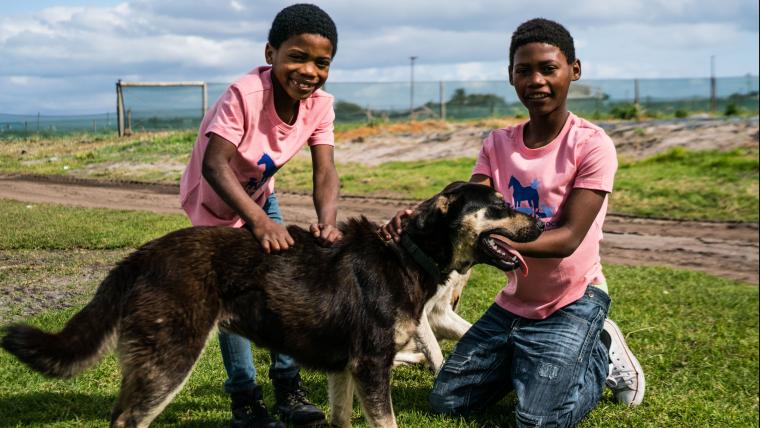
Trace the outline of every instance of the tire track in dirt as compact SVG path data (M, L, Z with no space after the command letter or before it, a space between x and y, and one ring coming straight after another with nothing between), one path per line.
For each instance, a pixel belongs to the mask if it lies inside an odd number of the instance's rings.
M605 238L602 244L602 257L605 263L632 265L663 266L689 269L758 285L758 223L711 222L640 218L622 215L609 214L604 228ZM0 198L17 200L29 203L49 203L75 206L148 211L163 213L182 213L178 197L178 186L167 184L101 181L66 177L34 176L17 176L0 176ZM387 221L400 209L413 205L415 201L351 196L342 196L339 205L339 220L361 215L378 222ZM305 226L316 220L310 195L285 192L278 193L285 220L290 223Z

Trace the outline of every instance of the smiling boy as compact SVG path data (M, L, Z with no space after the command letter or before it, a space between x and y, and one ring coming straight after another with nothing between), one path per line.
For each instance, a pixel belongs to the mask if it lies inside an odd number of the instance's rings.
M612 388L616 399L629 405L640 405L644 392L644 374L616 325L606 318L610 302L600 260L599 248L609 194L612 190L617 161L613 143L602 129L567 111L567 97L570 84L581 77L581 62L576 58L572 37L562 25L546 19L533 19L520 25L512 36L509 55L509 80L530 115L529 121L516 126L495 130L485 139L470 181L492 186L515 208L545 220L547 230L533 243L511 243L530 267L527 277L513 276L497 296L494 303L457 344L438 375L430 399L433 409L446 414L468 415L486 408L514 390L517 397L515 416L517 426L574 426L599 402L605 382Z
M331 63L337 49L337 30L330 16L315 5L297 4L281 10L273 20L264 54L268 66L258 67L233 83L204 117L191 157L180 183L181 204L194 226L247 227L266 253L288 250L295 242L282 224L282 217L274 190L274 173L308 144L311 152L313 176L313 196L318 222L309 226L312 233L322 245L331 245L343 236L336 226L339 181L334 162L333 97L320 89L327 80ZM223 388L232 396L232 427L285 427L268 414L252 361L251 344L247 339L220 330L219 339L225 368L229 376ZM309 426L326 422L323 412L308 401L300 385L299 368L289 356L273 353L269 374L274 387L278 410L282 419L296 426Z

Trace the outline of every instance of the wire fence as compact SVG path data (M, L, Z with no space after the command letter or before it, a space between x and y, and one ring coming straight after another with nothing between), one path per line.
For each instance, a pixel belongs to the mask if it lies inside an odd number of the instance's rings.
M328 82L324 89L335 96L336 123L346 123L436 118L450 120L506 116L526 116L527 112L508 83L497 81L462 81L424 82ZM634 79L584 80L571 84L567 107L573 112L594 118L608 116L630 119L644 112L651 116L685 116L697 112L713 112L717 114L758 113L758 76L748 75L740 77L676 79ZM164 86L160 87L123 87L124 120L127 131L172 130L196 130L205 109L201 92L196 88ZM114 132L119 122L115 113L106 112L102 114L70 116L0 114L0 135L54 134L85 131L90 132ZM214 103L227 87L229 83L207 83L207 101Z

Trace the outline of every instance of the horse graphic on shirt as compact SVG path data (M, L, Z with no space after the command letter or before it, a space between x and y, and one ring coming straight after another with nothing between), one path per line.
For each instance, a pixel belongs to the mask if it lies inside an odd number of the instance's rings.
M513 189L512 195L515 209L534 215L539 211L539 197L537 189L539 184L537 180L532 181L530 186L522 186L518 179L511 175L508 186L508 187ZM523 202L526 202L530 211L520 210L520 208Z
M267 180L277 172L279 168L278 168L273 160L269 155L264 153L257 163L257 165L264 165L264 171L260 180L255 177L251 177L245 187L248 194L252 194L267 182Z

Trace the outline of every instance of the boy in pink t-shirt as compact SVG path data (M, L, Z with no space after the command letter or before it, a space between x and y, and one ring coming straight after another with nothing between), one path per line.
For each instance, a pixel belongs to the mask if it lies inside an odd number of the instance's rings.
M545 232L534 242L512 244L530 268L527 276L509 272L507 285L497 296L495 302L461 339L442 367L431 392L430 403L435 411L449 414L468 415L484 409L514 390L517 397L515 413L517 426L574 426L598 403L606 380L618 401L637 406L643 398L644 382L643 372L615 324L606 318L610 301L600 262L599 247L607 205L607 195L612 191L617 162L614 144L602 129L567 111L567 94L571 82L580 79L581 65L575 54L573 39L562 25L545 19L534 19L520 25L512 35L509 57L509 79L530 115L529 122L494 131L485 139L470 181L491 186L504 195L507 202L515 209L537 217L545 222ZM388 236L398 237L401 212L381 230Z
M324 245L331 245L343 236L336 226L339 182L333 159L334 140L333 129L333 97L319 89L328 77L330 64L337 50L337 31L330 16L315 5L297 4L281 10L273 21L265 51L267 66L256 68L233 83L203 118L191 157L180 183L181 204L194 226L247 227L266 253L286 250L295 243L284 226L274 190L274 173L308 144L311 151L314 187L314 202L319 223L310 226L311 233ZM262 388L256 384L256 372L252 361L251 344L248 340L220 329L220 347L228 377L224 389L232 397L232 427L285 427L283 423L270 416L263 401ZM290 356L273 353L269 374L274 387L278 412L283 420L295 426L310 426L326 423L324 413L308 401L300 385L299 368Z

